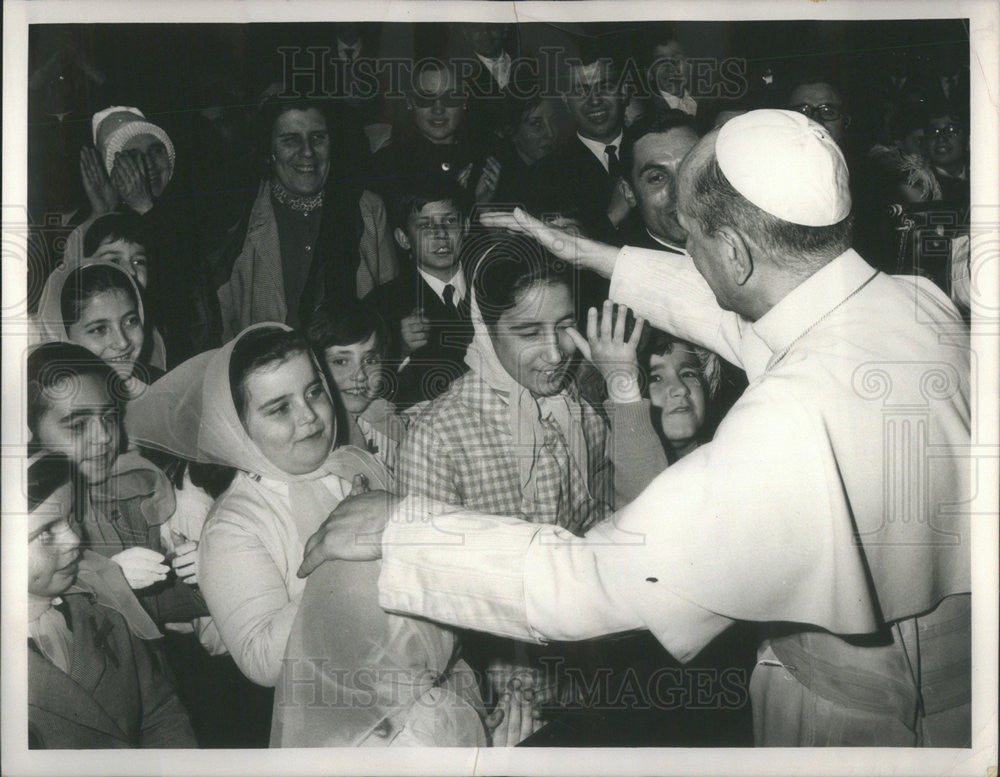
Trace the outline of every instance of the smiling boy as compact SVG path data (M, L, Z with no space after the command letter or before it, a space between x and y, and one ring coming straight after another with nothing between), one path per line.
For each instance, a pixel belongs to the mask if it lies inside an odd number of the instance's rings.
M388 324L392 338L388 359L399 364L393 379L395 385L393 399L397 406L407 407L443 393L453 379L465 372L464 353L472 335L467 303L467 283L460 259L466 228L466 195L454 180L444 175L416 177L409 182L407 192L399 197L394 208L394 236L399 246L409 254L411 261L399 277L373 291L366 299Z

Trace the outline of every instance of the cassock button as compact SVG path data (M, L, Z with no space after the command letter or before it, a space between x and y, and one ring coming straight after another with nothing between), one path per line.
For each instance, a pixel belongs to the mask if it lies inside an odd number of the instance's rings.
M647 577L646 580L648 582L654 583L658 582L658 578L654 577Z
M450 171L451 167L451 163L446 161L441 163L441 167L442 171L446 172Z

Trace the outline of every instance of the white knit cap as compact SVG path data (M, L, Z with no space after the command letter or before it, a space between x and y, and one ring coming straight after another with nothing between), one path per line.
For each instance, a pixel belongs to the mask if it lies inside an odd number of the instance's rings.
M841 150L824 127L795 111L763 109L732 118L719 130L715 149L719 167L732 186L751 203L777 218L800 225L818 227L833 225L847 217L851 208L848 169Z
M163 129L145 120L144 114L138 108L122 106L112 106L94 114L92 121L93 140L99 157L103 160L109 176L114 166L115 154L121 151L133 138L143 135L153 136L165 146L170 164L170 174L172 178L175 159L175 149L169 137Z

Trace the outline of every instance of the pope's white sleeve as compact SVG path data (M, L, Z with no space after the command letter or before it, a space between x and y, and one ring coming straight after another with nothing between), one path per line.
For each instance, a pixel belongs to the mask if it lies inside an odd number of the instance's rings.
M636 549L602 524L581 538L555 526L532 524L518 519L488 515L410 499L396 512L383 537L383 562L380 583L380 603L385 609L416 615L454 625L528 641L579 640L648 627L637 612L629 585L622 587L619 564L626 564ZM673 624L669 647L681 661L691 657L731 622L677 596L667 602L660 596L660 618Z
M734 313L723 310L718 304L713 292L687 255L625 246L618 254L610 286L610 298L617 303L628 305L637 315L646 319L651 325L711 350L735 365L743 367L742 338L746 324Z

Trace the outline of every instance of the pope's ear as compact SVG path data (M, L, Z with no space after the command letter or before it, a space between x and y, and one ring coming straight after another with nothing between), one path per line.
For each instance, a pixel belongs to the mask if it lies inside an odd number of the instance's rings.
M411 245L406 233L403 229L396 227L393 232L394 237L397 243L404 251L408 251L411 249Z
M725 266L726 271L735 285L742 286L748 281L753 272L753 259L749 244L742 234L731 226L722 226L716 231L716 236L722 243L725 248L724 254Z

